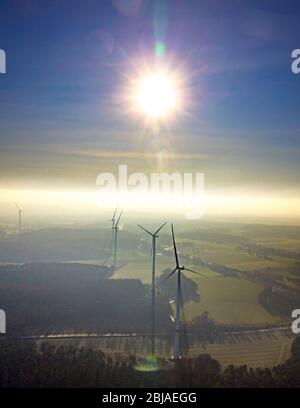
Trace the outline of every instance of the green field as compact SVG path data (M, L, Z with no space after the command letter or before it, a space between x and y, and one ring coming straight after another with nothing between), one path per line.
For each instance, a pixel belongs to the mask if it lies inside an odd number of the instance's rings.
M226 277L220 277L216 278L217 275L206 268L197 268L198 271L213 279L206 279L187 272L186 277L194 280L198 285L198 289L201 299L199 302L190 302L186 304L184 309L185 319L190 320L208 310L210 317L218 322L226 324L231 324L262 325L279 323L280 319L269 314L258 302L257 298L264 286L243 279L239 279ZM114 274L114 278L118 279L127 278L136 278L140 279L145 283L150 283L151 279L151 265L138 262L131 262L121 268ZM167 259L158 264L158 276L162 270L171 266Z
M200 303L190 302L185 305L185 316L188 320L206 311L208 311L211 318L220 323L227 324L237 324L256 325L275 324L281 320L269 314L258 302L258 295L263 288L261 285L242 279L238 279L226 277L213 280L208 280L196 277L192 277L194 281L197 282L201 299Z
M150 257L144 255L143 260L140 259L126 263L125 265L118 268L113 277L115 279L126 279L130 278L135 279L140 279L144 283L150 283L151 281L152 267L152 263ZM173 259L166 256L157 256L157 266L156 268L158 277L162 272L162 271L173 266ZM122 264L122 259L120 263Z
M258 297L265 286L261 283L251 281L249 273L254 271L259 274L270 273L277 277L282 275L283 279L280 284L290 288L298 288L286 278L293 277L288 270L295 265L298 260L287 257L272 255L263 257L254 253L250 253L242 246L230 243L218 243L196 239L180 237L177 241L180 252L186 256L194 255L200 257L206 261L233 268L242 272L241 278L221 277L216 278L217 274L206 267L201 267L193 265L185 265L197 270L212 279L208 280L189 273L185 275L197 283L200 296L200 302L192 301L186 304L184 310L184 319L189 320L208 310L210 317L217 322L225 324L254 325L262 326L286 323L289 319L270 314L259 302ZM114 278L135 278L140 279L145 283L151 283L151 262L149 257L139 254L134 261L131 261L116 271ZM264 237L255 238L252 230L251 242L266 247L284 249L295 249L300 248L300 240L295 239ZM172 253L157 257L157 275L159 276L164 269L173 267L174 262ZM244 231L237 229L233 229L227 233L242 235ZM277 245L271 246L272 241Z

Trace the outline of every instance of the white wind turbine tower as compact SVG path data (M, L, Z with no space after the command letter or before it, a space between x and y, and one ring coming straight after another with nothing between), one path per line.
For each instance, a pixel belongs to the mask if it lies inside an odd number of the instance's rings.
M113 252L114 242L114 237L115 231L114 229L115 225L116 215L118 208L119 207L116 207L113 215L111 219L107 221L111 221L112 223L112 233L110 247L109 251L110 251L109 255L107 259L111 257Z
M165 278L162 280L164 281L177 272L177 280L176 303L175 327L174 350L174 357L173 355L174 360L180 359L180 334L181 326L180 313L180 309L182 301L181 275L182 271L188 271L194 273L203 277L209 279L208 277L200 273L193 270L189 269L184 266L180 265L179 262L175 239L174 232L173 223L172 226L172 236L174 252L175 257L176 265L175 269Z
M119 222L123 212L122 210L116 222L115 223L115 219L113 222L114 242L114 250L113 265L113 269L116 270L117 266L117 236L119 228Z
M19 233L23 232L22 231L22 213L25 211L23 210L19 207L17 203L15 203L16 207L18 211L18 217Z
M167 223L163 223L154 233L152 233L139 224L137 225L152 237L152 285L151 289L152 297L152 302L151 325L151 354L155 356L155 342L156 320L156 239L158 238L158 234L159 232Z

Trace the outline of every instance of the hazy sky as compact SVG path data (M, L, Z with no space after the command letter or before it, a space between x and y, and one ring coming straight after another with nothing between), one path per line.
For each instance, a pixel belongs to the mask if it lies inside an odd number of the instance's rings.
M280 200L273 204L280 215L300 215L299 187L300 153L300 121L299 106L300 76L291 72L291 51L300 47L300 5L298 1L238 0L217 1L183 0L162 1L140 0L71 0L2 0L0 8L0 48L5 50L7 58L7 73L0 76L0 202L3 208L9 206L13 199L24 200L24 190L81 190L94 188L97 174L104 170L115 170L118 163L127 163L132 170L149 171L156 167L155 154L164 152L164 170L197 171L205 172L207 192L218 195L255 196L259 214L259 197ZM129 82L146 61L148 67L156 61L155 48L157 43L164 44L165 52L159 62L183 73L186 97L185 112L155 133L152 128L144 130L142 120L129 113L126 98Z

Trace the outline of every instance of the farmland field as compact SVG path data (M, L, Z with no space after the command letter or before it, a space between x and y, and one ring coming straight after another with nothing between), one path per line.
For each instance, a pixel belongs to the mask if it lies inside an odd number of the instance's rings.
M140 259L126 263L125 265L118 268L113 277L116 279L126 279L124 278L140 279L144 283L151 283L151 260L149 256L144 256L141 261ZM165 256L157 256L157 276L160 276L163 270L172 267L173 265L172 263L173 259Z
M192 233L184 230L180 232L177 242L183 264L206 275L209 279L203 279L187 272L186 277L195 281L198 285L199 301L191 301L186 304L184 310L184 316L187 321L207 311L212 319L219 323L226 324L251 325L261 326L285 323L289 321L289 316L279 316L270 313L259 303L259 296L266 286L275 285L298 291L297 281L289 280L295 277L291 274L291 270L297 263L297 251L300 247L300 237L289 238L289 227L283 228L283 237L279 236L280 230L276 228L277 236L273 237L267 234L272 234L272 229L257 227L257 237L255 227L236 226L220 229L216 228L207 230L209 239L206 240L205 229L199 228L199 237L195 229ZM151 280L151 263L149 255L138 253L133 261L132 257L126 264L124 255L120 254L120 263L125 262L114 274L114 279L135 278L149 284ZM240 277L219 276L210 266L199 265L187 259L191 257L198 257L210 264L217 264L239 271ZM172 251L167 252L163 251L163 255L157 257L157 277L161 274L164 269L171 268L174 264ZM285 252L266 254L260 252L265 250L260 247L273 250L294 251L295 259L289 252L285 257ZM259 251L255 250L255 245L259 245ZM250 243L254 249L246 246ZM171 241L168 244L171 249ZM252 278L255 272L255 279ZM220 236L217 231L221 231Z
M248 281L244 279L237 279L226 277L213 280L209 280L192 277L198 285L201 298L200 303L192 302L186 303L185 310L185 316L187 320L208 311L211 318L220 323L225 324L244 324L263 325L279 323L279 319L269 314L258 302L258 295L262 289L262 286Z

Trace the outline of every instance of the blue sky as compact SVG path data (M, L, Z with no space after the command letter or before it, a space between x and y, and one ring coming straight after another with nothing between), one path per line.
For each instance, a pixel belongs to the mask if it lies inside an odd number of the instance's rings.
M0 76L0 184L23 186L24 181L56 183L58 179L70 185L74 180L93 183L95 170L108 166L107 152L122 151L143 151L149 148L149 142L140 143L140 124L115 109L113 95L118 95L118 87L122 89L128 67L141 57L151 60L155 59L155 45L157 41L164 42L166 49L164 59L184 68L187 75L187 85L192 102L189 111L190 116L184 116L172 126L173 137L166 145L172 152L199 154L200 159L192 158L184 162L191 166L203 167L213 188L225 186L235 188L242 185L274 189L298 190L299 174L300 123L299 106L300 75L291 73L291 51L300 47L300 4L296 1L246 1L230 0L226 1L174 0L170 1L130 0L41 1L33 0L2 0L0 8L0 48L5 50L7 57L7 74ZM136 165L143 166L137 158Z

